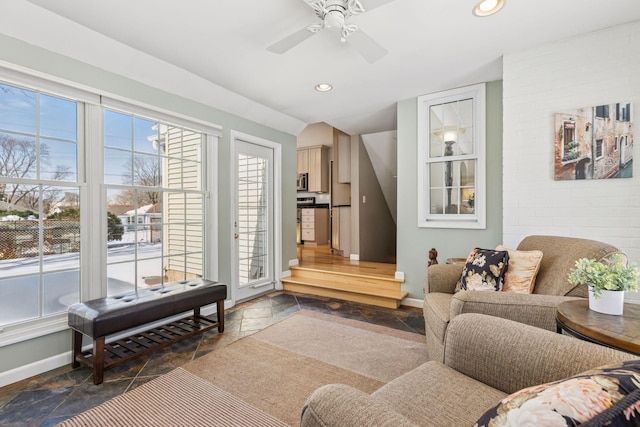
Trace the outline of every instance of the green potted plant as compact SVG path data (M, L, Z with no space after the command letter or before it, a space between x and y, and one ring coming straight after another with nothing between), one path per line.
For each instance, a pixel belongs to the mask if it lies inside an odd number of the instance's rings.
M638 281L640 274L638 267L633 263L628 265L624 256L620 254L616 254L605 259L601 262L594 259L581 258L576 261L575 268L571 270L568 276L568 281L573 284L587 284L589 289L589 309L607 314L614 314L621 315L623 311L624 297L624 291L638 291Z

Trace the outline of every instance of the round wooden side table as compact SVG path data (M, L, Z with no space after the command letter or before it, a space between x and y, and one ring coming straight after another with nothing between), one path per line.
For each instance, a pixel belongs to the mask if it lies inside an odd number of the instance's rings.
M558 305L556 319L558 333L564 331L576 337L606 346L635 354L640 356L640 304L625 303L623 315L609 315L593 311L588 308L588 299L567 301Z

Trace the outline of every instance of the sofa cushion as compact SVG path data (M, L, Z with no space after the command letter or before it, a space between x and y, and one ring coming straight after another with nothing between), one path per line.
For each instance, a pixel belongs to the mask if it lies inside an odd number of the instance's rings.
M419 425L442 426L471 426L484 411L506 396L506 393L497 390L464 375L438 362L430 361L397 378L383 386L372 394L375 399L382 400L390 406L397 412Z
M504 277L508 267L509 257L508 251L500 251L489 249L474 248L469 254L460 279L455 291L464 290L488 290L501 291L503 287Z
M603 421L595 424L616 426L631 425L640 425L640 362L640 358L587 371L569 378L545 384L529 387L512 394L486 412L476 423L477 427L490 426L495 427L511 425L567 425L571 426L591 421L596 421L596 417Z
M509 261L508 268L505 274L503 292L513 292L529 294L533 292L536 277L539 270L543 254L541 250L521 251L507 248L499 244L496 248L497 251L507 251L509 254Z

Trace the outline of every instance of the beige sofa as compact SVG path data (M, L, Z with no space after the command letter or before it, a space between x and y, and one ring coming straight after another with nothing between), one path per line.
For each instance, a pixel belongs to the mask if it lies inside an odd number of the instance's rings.
M426 325L426 337L430 359L440 361L444 360L444 338L450 320L462 313L481 313L512 320L549 330L555 331L556 325L555 318L557 305L565 300L588 297L587 285L573 285L568 282L567 275L574 266L576 260L583 257L599 260L615 253L621 253L619 249L611 245L593 240L567 237L533 235L523 239L516 249L525 251L540 250L543 254L532 295L507 292L477 291L461 291L454 294L455 287L462 274L463 265L438 264L427 268L425 284L424 313Z
M370 395L345 385L333 384L319 388L308 399L301 416L302 427L357 426L472 426L483 413L509 394L526 387L566 378L592 368L633 358L632 355L549 331L496 317L477 314L463 314L454 318L448 328L444 353L444 362L430 361L388 383Z

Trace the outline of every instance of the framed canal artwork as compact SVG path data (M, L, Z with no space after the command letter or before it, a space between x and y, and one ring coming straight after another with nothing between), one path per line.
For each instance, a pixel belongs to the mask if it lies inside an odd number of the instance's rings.
M612 104L593 106L555 114L555 157L554 180L626 178L633 176L633 154L634 130L632 112L632 104L628 102L621 102Z

